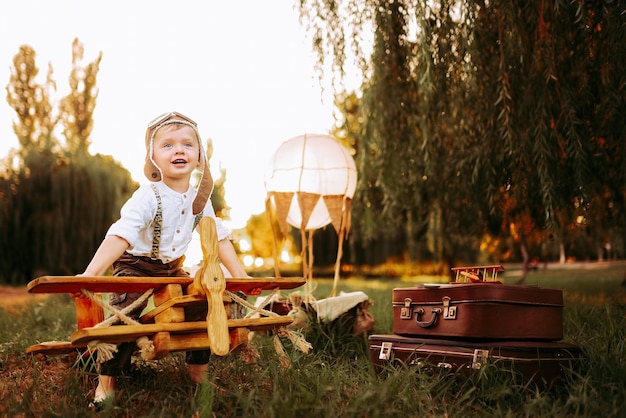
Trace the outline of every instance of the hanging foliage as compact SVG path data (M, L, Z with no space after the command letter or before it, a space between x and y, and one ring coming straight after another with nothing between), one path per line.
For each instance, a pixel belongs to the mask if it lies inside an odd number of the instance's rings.
M598 242L626 229L626 149L623 145L626 104L626 52L622 43L626 39L625 10L623 2L568 2L544 0L532 2L453 0L430 2L411 0L382 0L306 1L300 2L301 17L308 26L322 79L329 76L340 96L346 68L356 67L362 80L360 113L363 122L358 139L357 166L361 174L353 206L353 235L367 238L380 234L394 235L399 229L406 233L406 247L412 248L411 241L426 241L432 254L448 258L464 246L478 247L480 235L487 233L509 236L512 224L551 231L552 236L562 243L571 227L578 228L580 216L593 223ZM508 201L505 211L500 202Z

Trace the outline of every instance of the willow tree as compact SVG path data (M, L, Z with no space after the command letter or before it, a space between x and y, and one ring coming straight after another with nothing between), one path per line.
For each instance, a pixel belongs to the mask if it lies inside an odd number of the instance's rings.
M514 230L522 255L526 256L525 235L546 227L561 247L563 259L567 234L584 229L586 234L595 235L599 245L607 231L619 232L616 236L624 237L625 169L626 154L623 146L626 104L626 55L622 44L626 34L624 6L602 2L568 3L543 1L522 3L499 1L476 9L473 58L476 87L488 100L478 99L476 124L478 133L470 150L474 167L488 167L487 174L475 183L487 186L493 214L501 219L504 226ZM508 205L495 205L504 199L514 203Z
M483 232L515 236L524 255L524 236L530 230L548 231L561 242L565 231L580 228L577 222L598 219L597 213L609 214L607 222L593 226L595 234L606 230L624 232L624 150L623 143L625 99L624 6L613 2L587 2L541 1L535 2L448 0L434 2L403 0L338 1L300 1L301 15L313 35L313 47L318 53L319 67L342 81L351 55L362 77L362 117L365 122L359 136L357 160L361 173L353 210L361 203L364 214L355 213L355 227L366 235L374 228L382 233L408 219L404 214L419 215L413 224L428 223L431 237L439 237L439 249L444 256L456 253L460 246L478 243L462 237L480 237ZM373 189L382 192L382 210L369 219L367 215L368 197ZM339 92L342 82L332 84Z
M423 189L420 185L424 169L418 134L419 121L416 113L418 87L411 66L410 42L406 38L406 20L399 4L394 4L387 10L376 10L374 20L377 28L372 56L371 76L363 93L362 107L378 110L365 119L361 130L363 140L359 142L358 171L362 173L364 181L360 181L358 204L355 205L354 218L367 238L378 235L391 236L401 231L407 239L409 256L415 254L413 232L420 228Z
M342 77L348 55L353 55L360 66L363 80L360 109L362 125L358 137L356 158L359 171L359 182L352 211L354 223L352 239L369 241L378 236L401 236L410 261L425 253L425 246L436 259L449 261L468 237L480 237L476 213L482 208L467 204L472 195L459 168L461 155L460 142L469 128L462 110L462 101L467 94L466 28L458 24L448 8L424 10L408 2L357 2L302 4L303 18L307 19L314 34L314 44L321 60L320 68L326 68L325 59L331 58L333 72ZM370 51L366 35L373 32Z
M119 208L135 187L129 172L108 156L90 155L88 150L93 111L97 94L96 81L100 56L86 67L81 67L82 46L75 40L73 59L74 66L70 79L70 94L62 99L60 109L55 113L52 98L55 85L50 67L45 83L39 84L36 78L38 74L35 51L30 46L22 46L13 61L14 65L7 89L7 100L16 113L14 128L21 147L3 161L0 179L0 227L2 231L0 277L4 282L23 283L42 273L66 275L76 274L84 269L110 225L119 215ZM58 139L55 134L58 121L63 122L65 141Z

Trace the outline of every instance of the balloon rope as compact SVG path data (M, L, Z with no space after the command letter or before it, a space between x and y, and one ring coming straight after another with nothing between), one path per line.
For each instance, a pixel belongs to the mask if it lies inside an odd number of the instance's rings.
M338 284L340 277L340 268L341 260L343 253L343 244L345 232L345 226L346 212L343 210L341 223L338 240L338 247L336 260L335 267L333 285L332 290L329 297L335 297L336 295Z
M314 256L313 249L313 240L314 230L309 230L308 235L308 241L307 245L308 247L308 262L309 266L308 268L309 278L312 279L313 277L313 273L312 275L313 269Z
M267 218L269 224L272 232L273 243L273 247L274 269L276 278L281 278L279 267L278 247L277 243L276 232L274 225L272 221L272 209L271 200L269 196L265 202Z
M308 280L309 276L308 273L307 250L307 245L306 234L305 230L302 228L300 229L301 233L301 243L302 247L301 252L302 267L303 271L303 277Z

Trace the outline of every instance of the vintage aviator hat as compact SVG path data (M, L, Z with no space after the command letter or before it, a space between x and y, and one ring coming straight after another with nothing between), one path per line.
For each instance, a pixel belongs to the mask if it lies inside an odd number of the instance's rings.
M213 188L213 180L209 168L201 138L199 134L196 122L178 112L168 112L159 116L149 123L146 132L145 140L147 152L145 162L144 173L148 179L153 182L160 181L162 177L160 168L155 163L153 159L153 147L154 137L157 131L165 125L176 124L181 124L189 126L194 130L199 144L199 154L200 169L202 176L197 189L197 193L192 206L194 215L200 213L204 208Z

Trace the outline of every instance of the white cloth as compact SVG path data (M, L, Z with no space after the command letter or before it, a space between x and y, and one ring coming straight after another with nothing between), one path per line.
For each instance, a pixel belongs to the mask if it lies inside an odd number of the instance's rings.
M172 190L163 181L154 182L159 192L162 203L162 223L159 253L159 258L166 264L184 255L193 236L193 226L195 217L192 213L192 203L197 192L191 185L186 193L179 193ZM139 187L121 209L121 218L110 227L106 235L116 235L126 240L130 245L128 252L136 256L150 256L152 247L154 222L157 209L157 200L154 192L150 184L144 184ZM229 231L216 216L210 198L203 212L203 216L209 216L215 219L218 237L218 241L228 237Z
M325 321L333 321L359 304L369 299L365 293L361 291L347 293L341 292L339 296L329 298L316 301L313 306L315 307L319 318Z

